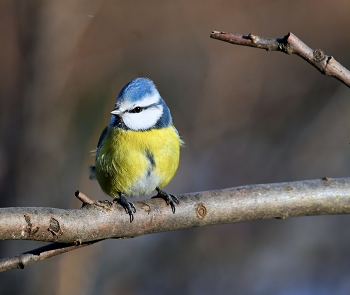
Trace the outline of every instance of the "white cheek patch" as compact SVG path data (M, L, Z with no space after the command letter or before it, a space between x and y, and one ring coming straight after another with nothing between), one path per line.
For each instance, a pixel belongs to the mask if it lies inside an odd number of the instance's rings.
M158 105L145 109L139 113L129 113L127 112L123 114L122 118L126 126L132 130L146 130L151 128L155 125L162 115L163 111L163 106L161 105Z

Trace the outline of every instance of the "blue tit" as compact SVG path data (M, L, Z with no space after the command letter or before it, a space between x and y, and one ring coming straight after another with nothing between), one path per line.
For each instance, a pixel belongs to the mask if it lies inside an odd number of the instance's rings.
M122 206L130 217L130 223L134 220L135 207L133 203L128 201L126 197L136 197L149 194L154 190L158 191L156 197L164 199L175 214L175 204L179 204L179 199L175 196L167 193L161 189L169 183L175 174L179 164L180 148L182 141L177 130L173 125L170 111L165 102L161 97L154 83L149 78L137 78L126 84L119 94L108 125L103 131L99 139L96 151L95 166L90 166L90 179L97 179L102 190Z

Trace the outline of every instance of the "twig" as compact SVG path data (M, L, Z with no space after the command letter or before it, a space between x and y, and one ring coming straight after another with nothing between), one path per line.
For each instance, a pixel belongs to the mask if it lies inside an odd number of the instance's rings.
M32 263L40 261L57 255L84 247L95 243L100 241L92 241L94 242L89 242L77 245L66 244L58 243L54 243L32 250L13 257L1 259L0 262L0 272L12 269L22 269L27 266L31 265Z
M331 214L350 214L350 178L334 179L324 178L316 180L271 184L250 185L221 190L186 194L178 196L180 202L174 215L164 201L159 199L152 199L135 202L136 209L135 220L131 223L124 209L119 204L113 204L109 207L104 208L97 204L84 204L80 209L68 210L49 208L0 208L0 240L30 240L66 243L56 244L56 252L48 252L38 257L24 256L2 259L0 265L2 271L20 266L25 266L40 260L85 246L85 244L108 238L126 238L159 232L203 226L274 218L283 219L290 217ZM26 254L34 255L31 251Z
M251 34L246 35L226 33L225 32L213 31L210 35L211 38L227 42L238 45L248 46L267 50L268 51L280 51L289 54L296 54L318 69L323 74L334 77L349 87L350 87L350 71L348 70L338 62L331 56L325 55L321 49L317 49L313 50L305 44L293 34L289 33L282 38L267 38L261 37Z
M75 196L84 204L88 204L90 205L94 204L94 201L89 198L84 194L82 193L78 190L75 192Z

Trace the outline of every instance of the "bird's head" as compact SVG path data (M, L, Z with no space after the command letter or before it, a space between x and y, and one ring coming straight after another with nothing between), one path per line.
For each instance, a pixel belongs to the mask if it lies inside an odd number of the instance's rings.
M155 128L161 128L169 126L172 120L169 109L164 101L161 97L154 83L149 78L136 78L127 84L120 92L115 105L109 125L111 126L128 130L139 130L143 131Z

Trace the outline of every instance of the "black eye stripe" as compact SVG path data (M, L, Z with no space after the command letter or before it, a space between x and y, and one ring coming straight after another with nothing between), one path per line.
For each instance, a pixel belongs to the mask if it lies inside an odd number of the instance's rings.
M127 112L132 113L139 113L144 110L147 109L151 108L158 105L159 104L155 103L148 106L144 107L137 106L132 109L127 111Z
M130 113L139 113L145 108L140 107L136 107L128 111Z

